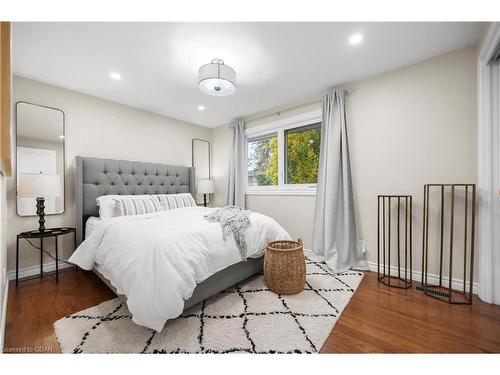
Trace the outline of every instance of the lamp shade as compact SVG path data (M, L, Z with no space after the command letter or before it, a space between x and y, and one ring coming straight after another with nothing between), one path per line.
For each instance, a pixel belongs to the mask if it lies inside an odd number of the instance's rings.
M49 198L61 197L61 183L59 175L55 174L27 173L24 173L19 175L18 187L17 192L17 196L21 198L36 198L38 197Z
M198 183L197 189L197 193L202 194L209 194L214 193L214 185L212 180L199 180Z
M199 72L198 87L205 93L214 96L225 96L234 93L236 89L236 72L230 67L224 64L224 61L220 59L213 59L211 62L200 67Z

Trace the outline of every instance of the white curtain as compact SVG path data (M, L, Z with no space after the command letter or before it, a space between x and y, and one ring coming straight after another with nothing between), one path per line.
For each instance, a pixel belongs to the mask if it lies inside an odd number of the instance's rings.
M229 157L229 165L227 185L225 199L225 205L232 205L245 208L245 181L246 171L245 160L246 144L245 127L244 122L239 121L237 122L232 122L229 126L232 133L232 140L231 149Z
M323 102L320 155L313 239L313 251L317 258L322 258L331 269L336 272L342 272L351 268L368 269L363 242L359 240L358 235L352 185L345 110L344 99L344 91L339 88L324 97Z

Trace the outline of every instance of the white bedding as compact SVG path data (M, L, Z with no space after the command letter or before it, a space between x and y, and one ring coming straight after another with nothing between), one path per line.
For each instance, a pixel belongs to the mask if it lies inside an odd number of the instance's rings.
M68 260L89 271L94 267L111 282L119 294L124 294L134 322L160 332L167 320L175 318L182 313L185 300L190 298L197 284L214 274L241 260L241 254L231 236L224 242L220 223L208 223L203 216L215 209L199 207L187 207L143 215L127 216L98 220L91 233ZM252 227L245 232L249 257L258 257L262 255L268 241L290 238L289 234L274 220L264 215L252 212L250 216Z
M102 220L97 217L89 217L86 222L85 227L85 238L88 238L91 234L96 225Z

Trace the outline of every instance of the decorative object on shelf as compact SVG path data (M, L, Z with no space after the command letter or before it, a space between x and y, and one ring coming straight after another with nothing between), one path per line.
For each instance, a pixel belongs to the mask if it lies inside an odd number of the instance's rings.
M423 241L422 264L422 290L427 295L452 304L472 304L475 234L476 184L425 184L424 189L423 216ZM435 239L439 248L439 266L438 285L430 285L428 279L428 266L430 242L429 230L431 226L430 214L432 202L430 198L432 190L437 191L441 209L432 211L439 212ZM458 224L456 217L458 204L463 204L463 241L458 237L463 247L463 268L461 267L463 282L460 288L460 280L453 280L454 270L454 261L458 255L456 243L455 228ZM447 246L449 250L448 258L448 275L444 274L445 251ZM462 199L457 198L458 193L463 195ZM448 236L448 244L444 243ZM450 203L446 208L446 201ZM450 199L445 199L448 194Z
M303 250L303 244L301 238L297 242L293 241L283 240L270 242L267 247L265 254L264 265L264 275L266 283L269 289L279 294L287 295L300 293L304 289L306 278L306 265Z
M407 289L412 286L412 195L378 195L377 222L377 272L378 280L388 286L398 288ZM397 271L391 268L391 263L394 253L391 254L391 239L395 236L397 255L394 260L397 265ZM396 234L393 233L392 221L391 214L393 207L397 209L396 220ZM402 234L402 227L404 227L404 233ZM394 206L390 205L394 201ZM401 258L404 253L404 259Z
M205 93L214 96L226 96L234 93L236 89L236 72L229 66L224 64L223 59L213 59L211 63L201 66L199 70L199 74L198 87Z
M198 183L197 189L197 193L202 194L203 194L204 198L204 207L207 207L207 194L213 194L214 192L214 184L212 180L199 180Z
M61 196L61 190L60 177L56 174L29 173L19 174L19 180L18 184L17 197L28 198L36 198L36 206L37 210L36 213L39 217L39 232L45 232L45 227L44 225L45 221L44 217L45 215L44 209L45 207L44 203L46 198L55 198Z
M37 230L19 233L16 239L16 285L18 285L19 279L19 243L20 239L24 239L33 247L40 250L40 278L47 274L43 271L43 253L46 253L55 260L55 278L58 283L59 258L58 249L58 237L65 234L73 233L74 239L74 248L76 249L77 246L76 241L76 232L75 228L69 227L60 227L56 228L51 228L44 231ZM48 254L44 247L44 238L48 238L53 236L54 240L55 256ZM29 240L40 239L40 247L37 247Z

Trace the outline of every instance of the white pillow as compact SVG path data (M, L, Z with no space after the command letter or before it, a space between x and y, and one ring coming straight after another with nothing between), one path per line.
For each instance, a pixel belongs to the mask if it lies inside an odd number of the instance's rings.
M161 205L163 210L167 210L184 207L196 207L196 203L193 197L190 193L182 193L178 194L160 194L155 196L159 201Z
M165 194L143 195L106 195L98 197L96 201L99 208L99 219L111 218L119 216L142 214L184 207L196 207L196 202L190 193L182 193L178 194ZM146 202L136 202L134 206L132 200L144 201Z
M164 210L160 203L158 199L150 195L144 198L135 198L137 197L126 199L114 199L115 203L115 210L116 216L122 216L137 215L157 212Z
M103 219L115 217L117 216L116 207L116 200L130 199L134 199L151 198L151 195L104 195L100 196L96 199L97 205L99 208L99 218Z

